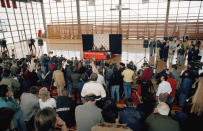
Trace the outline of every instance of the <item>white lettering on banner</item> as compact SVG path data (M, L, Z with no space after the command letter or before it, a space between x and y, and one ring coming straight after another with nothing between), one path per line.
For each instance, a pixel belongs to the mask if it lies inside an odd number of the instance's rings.
M67 111L71 110L70 109L69 107L67 108L60 108L56 109L56 112Z

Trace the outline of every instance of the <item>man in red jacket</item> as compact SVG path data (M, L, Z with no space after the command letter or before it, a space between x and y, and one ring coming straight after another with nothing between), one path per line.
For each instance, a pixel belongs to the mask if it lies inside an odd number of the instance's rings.
M171 105L173 102L175 95L175 91L177 84L176 80L173 78L171 74L168 75L168 80L166 80L170 83L172 90L169 96L168 95L167 104Z
M141 93L142 97L144 97L151 92L149 92L149 88L153 87L152 86L152 82L151 81L153 74L153 72L152 67L151 69L148 63L144 63L143 66L143 70L145 71L142 72L141 79L142 80L141 87Z
M146 82L149 81L151 81L153 74L153 72L152 67L151 69L148 63L144 63L143 65L144 65L143 69L144 67L144 71L142 72L141 79Z

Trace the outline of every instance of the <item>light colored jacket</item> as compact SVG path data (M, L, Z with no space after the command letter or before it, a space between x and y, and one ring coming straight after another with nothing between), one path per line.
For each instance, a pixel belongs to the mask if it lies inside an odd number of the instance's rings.
M65 80L63 72L60 70L55 70L53 73L53 79L55 83L55 86L58 87L64 87L66 83L65 84Z

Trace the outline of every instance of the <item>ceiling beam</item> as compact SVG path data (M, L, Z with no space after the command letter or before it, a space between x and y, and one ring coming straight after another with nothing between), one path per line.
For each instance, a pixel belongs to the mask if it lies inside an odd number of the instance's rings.
M76 37L80 38L81 36L81 27L80 23L81 25L80 19L81 21L80 17L81 19L80 14L80 0L76 0L77 16L77 19L79 27L78 25L78 36Z
M122 19L121 20L122 14L121 10L123 9L119 9L119 33L121 33L121 21ZM119 0L119 7L122 7L122 0Z
M165 25L165 29L164 36L167 36L168 34L168 30L167 32L168 28L168 19L169 15L170 5L171 0L168 0L167 3L166 16Z
M47 31L46 19L45 14L44 6L43 2L40 2L41 8L42 17L44 28L45 33L44 31L46 38L48 38Z
M79 25L80 23L80 0L76 0L76 4L77 12L77 19Z

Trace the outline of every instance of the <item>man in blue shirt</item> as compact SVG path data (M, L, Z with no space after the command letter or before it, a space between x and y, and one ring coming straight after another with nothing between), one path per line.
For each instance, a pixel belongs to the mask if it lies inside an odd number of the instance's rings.
M24 120L23 113L19 105L13 97L13 94L10 88L6 85L0 85L0 108L4 107L9 108L15 111L15 114L13 120L14 127L19 129L20 131L24 131L26 130Z

